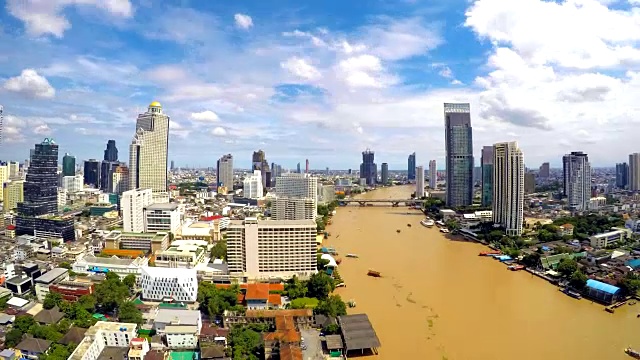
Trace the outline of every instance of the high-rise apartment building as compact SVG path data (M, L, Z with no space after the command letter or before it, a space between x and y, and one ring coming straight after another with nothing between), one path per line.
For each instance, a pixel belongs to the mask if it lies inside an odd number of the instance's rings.
M493 163L494 159L493 156L494 146L483 146L481 153L482 181L481 200L482 206L487 207L491 206L493 199Z
M243 181L243 197L250 199L258 199L263 197L263 178L260 170L254 170L252 175L247 175Z
M76 168L76 158L70 154L66 153L63 157L63 164L62 175L63 177L68 176L75 176Z
M492 202L493 222L504 227L507 235L514 236L518 236L522 234L524 219L523 213L524 205L524 178L525 172L523 154L516 142L496 143L493 148L493 198Z
M8 163L9 171L9 178L12 179L16 179L20 178L20 167L19 162L10 162Z
M175 168L175 164L174 160L171 160L170 165L170 170L174 170Z
M628 170L628 189L632 191L640 191L640 153L634 153L629 155Z
M536 180L536 178L535 173L531 172L526 172L524 176L524 188L525 194L531 194L535 192Z
M271 170L264 151L259 149L258 151L254 152L252 156L252 170L258 170L261 172L262 180L262 188L271 188Z
M436 160L430 160L429 163L429 186L432 190L436 189L437 183L437 165Z
M217 187L225 186L229 191L233 191L233 156L230 154L226 154L220 158L217 162Z
M444 103L446 158L446 202L449 207L468 206L473 203L473 172L474 166L472 132L470 113L470 105L467 103Z
M317 272L317 251L316 240L317 226L315 220L278 221L274 220L262 221L252 217L244 220L231 220L227 230L227 261L230 274L245 276L249 279L260 279L281 278L286 279L296 276L304 279Z
M307 174L285 174L276 179L276 198L272 213L272 219L277 220L315 220L317 216L318 190L318 178Z
M416 176L416 153L414 152L408 156L408 166L407 179L410 180L415 180Z
M416 169L416 195L415 193L416 198L420 198L424 196L425 180L425 176L424 167L419 165Z
M381 168L381 181L383 185L387 185L389 181L389 168L388 163L384 162L386 163L382 163Z
M110 191L115 194L121 194L129 190L129 168L123 165L119 165L114 171L112 177L112 187Z
M101 167L99 162L95 159L91 159L84 162L84 174L83 172L84 180L84 184L92 187L96 189L100 189L100 171Z
M74 193L82 191L84 187L84 179L83 175L79 175L69 176L64 176L62 179L62 188L66 190L69 193Z
M163 113L162 107L160 103L154 101L149 106L147 112L138 116L136 123L136 133L130 146L129 167L130 180L129 183L129 189L150 189L154 192L167 192L168 148L170 117Z
M298 161L297 165L296 170L297 173L301 173L301 165Z
M545 179L550 177L550 164L547 162L546 162L542 164L539 169L539 177Z
M623 189L627 188L629 179L629 167L627 163L617 163L616 166L616 187L619 189Z
M305 173L307 173L308 175L309 171L309 161L307 158L305 161L306 166L305 164Z
M0 164L0 184L1 184L9 180L9 169L8 165L1 163ZM0 196L3 196L3 193L4 192L0 191Z
M3 211L6 212L17 209L17 204L24 201L24 180L10 180L3 183Z
M564 193L567 198L569 208L576 211L584 211L588 209L589 202L591 198L591 169L587 154L580 152L572 152L563 156L563 185Z
M373 151L366 149L362 154L363 161L360 166L360 178L365 180L366 185L370 186L374 186L377 181L377 166L375 162L375 155Z
M115 140L108 140L104 154L103 160L105 161L116 162L118 161L118 149L117 149Z
M140 233L144 232L144 208L152 204L152 189L133 189L123 192L120 205L122 212L122 217L124 232L133 232Z

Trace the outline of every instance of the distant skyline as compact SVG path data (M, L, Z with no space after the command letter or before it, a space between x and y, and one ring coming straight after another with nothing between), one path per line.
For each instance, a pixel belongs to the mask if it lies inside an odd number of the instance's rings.
M567 1L441 0L428 1L342 1L302 2L290 0L266 0L258 2L197 1L100 0L66 1L8 0L0 10L0 100L6 114L0 155L3 159L24 161L33 145L49 135L58 141L61 153L69 152L79 158L102 158L103 144L110 138L123 145L131 143L136 118L152 100L160 101L171 118L169 157L178 165L214 166L220 156L230 152L243 167L253 151L262 147L270 160L290 168L308 157L313 168L356 168L362 149L374 149L379 163L387 162L391 168L403 169L408 154L417 151L417 165L426 166L431 158L444 165L443 102L470 102L475 157L479 158L481 148L505 141L517 141L530 168L547 161L557 168L564 153L585 151L594 166L611 166L628 158L635 149L636 123L640 113L635 94L640 91L640 73L633 64L640 63L640 6L629 1L593 0ZM122 146L120 159L129 158Z

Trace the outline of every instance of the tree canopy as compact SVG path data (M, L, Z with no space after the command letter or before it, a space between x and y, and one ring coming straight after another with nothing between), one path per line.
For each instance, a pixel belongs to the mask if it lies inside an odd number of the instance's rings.
M592 235L609 231L613 227L624 225L624 221L620 215L607 216L594 214L590 214L588 215L571 217L567 217L556 219L552 224L561 225L568 223L574 225L574 235L579 238L585 238Z
M329 316L337 316L346 315L346 305L343 301L340 295L330 295L326 300L321 300L315 308L313 313L321 314Z
M563 275L563 276L568 277L575 273L578 269L578 264L576 260L569 258L565 258L560 260L559 265L558 263L557 271Z
M225 310L232 310L236 311L243 310L242 306L237 306L237 296L240 291L239 287L235 284L227 289L221 288L217 288L214 284L207 282L200 282L198 289L198 295L197 299L200 305L200 310L212 317L221 316Z
M335 289L335 285L333 279L328 275L324 272L319 272L311 276L307 283L307 296L316 298L320 300L327 299L330 293Z
M632 295L636 294L640 289L640 276L632 272L628 272L619 282L619 286L627 292L627 294Z
M58 293L53 292L49 292L45 297L44 301L43 302L43 308L46 309L51 309L55 307L56 306L60 306L63 300L62 296Z
M144 322L144 320L141 312L136 306L133 302L129 301L121 304L118 310L118 317L120 322L127 323L134 323L140 325Z
M105 281L96 285L95 290L95 298L97 299L97 303L105 312L112 312L117 309L119 305L125 301L130 296L130 288L120 280L120 277L116 274L110 272L107 273Z
M263 324L251 324L250 325L240 326L236 326L232 328L229 334L229 341L232 352L232 360L258 360L264 358L264 348L261 333L268 330Z
M291 279L289 279L285 285L285 293L291 300L305 297L307 293L307 287L306 282L300 281L298 277L294 275Z
M122 279L122 283L127 286L130 292L135 288L136 284L136 276L133 274L129 274Z
M211 252L211 257L215 259L221 259L225 260L226 259L227 251L227 244L225 240L220 240L222 241L219 241L212 247Z

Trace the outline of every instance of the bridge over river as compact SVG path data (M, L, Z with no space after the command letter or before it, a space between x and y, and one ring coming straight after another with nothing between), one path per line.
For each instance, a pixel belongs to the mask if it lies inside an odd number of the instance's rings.
M406 206L410 206L418 204L422 204L424 200L416 199L342 199L337 201L342 205L348 205L353 203L357 203L360 207L377 205L397 207L402 204Z

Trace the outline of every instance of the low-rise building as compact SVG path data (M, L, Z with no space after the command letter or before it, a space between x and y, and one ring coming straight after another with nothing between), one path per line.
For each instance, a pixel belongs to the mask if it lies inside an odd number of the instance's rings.
M50 286L58 282L70 279L69 278L69 270L62 268L55 268L35 279L35 284L36 296L38 300L42 302L50 291Z
M119 348L124 350L124 356L128 351L130 343L136 337L137 329L137 325L132 323L123 323L99 321L87 330L84 338L71 355L68 360L96 360L100 359L102 352L107 348Z
M153 315L154 323L153 327L158 333L163 334L165 333L165 328L169 326L193 326L197 328L197 335L202 327L202 320L200 310L175 309L158 308Z
M221 220L217 221L215 219L210 221L204 220L206 221L185 222L176 233L176 239L189 240L202 240L210 243L214 243L222 239L220 231L222 229L221 225L226 221ZM229 222L228 218L225 218L227 223Z
M205 264L209 262L208 249L208 244L206 241L198 240L176 240L165 250L156 252L155 260L154 262L156 267L177 268L192 268L197 266L200 264Z
M199 329L197 326L189 325L169 325L165 327L164 332L169 349L186 350L196 349L198 346L198 337Z
M69 301L74 302L78 300L81 296L93 294L95 288L93 284L88 282L68 281L60 281L59 283L53 284L49 286L49 292L57 293L61 295L63 299Z
M223 323L225 327L231 327L237 324L263 323L276 327L276 319L279 317L287 317L292 319L297 328L308 328L312 327L314 323L313 310L309 309L287 309L285 310L247 310L244 314L228 311L223 314Z
M631 231L628 229L619 229L616 230L591 236L590 238L590 245L595 248L605 248L609 246L618 242L626 240L627 237L630 236Z
M456 216L456 212L454 210L448 209L442 209L440 210L439 211L440 215L444 216L443 217L444 222L445 221Z
M150 350L150 345L146 338L132 338L127 356L127 360L144 360L146 355Z
M137 233L125 232L114 230L105 236L105 249L112 249L139 250L154 253L158 251L162 251L167 249L170 241L169 234L165 232L147 233Z
M198 288L198 283L197 274L195 269L177 268L142 267L139 283L142 290L142 300L161 301L170 299L177 302L194 302L197 300Z
M560 225L558 228L558 234L561 236L572 236L574 231L574 225L567 223L568 224Z
M139 275L141 267L148 266L149 259L144 257L138 257L134 259L129 259L119 258L116 256L108 257L110 258L97 257L91 254L88 254L74 263L71 268L74 272L87 274L88 273L103 273L112 272L123 277L130 274Z
M144 232L175 232L181 225L180 213L178 208L178 204L174 203L154 203L156 204L147 205L144 209Z

